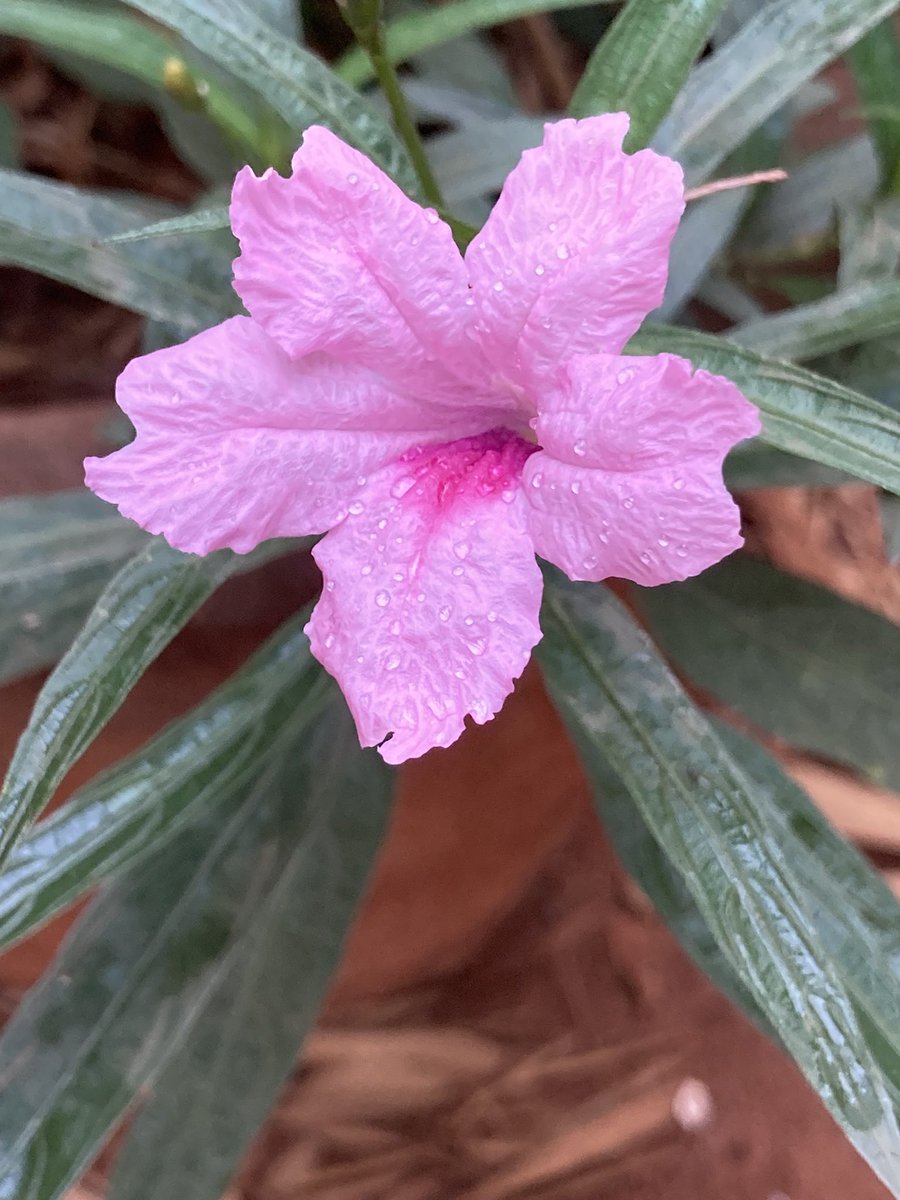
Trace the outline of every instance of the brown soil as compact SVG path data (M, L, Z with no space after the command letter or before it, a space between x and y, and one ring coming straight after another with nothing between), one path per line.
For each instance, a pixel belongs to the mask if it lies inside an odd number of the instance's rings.
M844 1140L789 1061L741 1017L695 969L620 869L593 815L580 769L533 668L496 721L401 771L392 830L325 1013L232 1193L243 1200L700 1200L884 1200L887 1195ZM19 272L0 272L0 294L16 300L0 320L0 370L6 413L0 416L0 495L78 485L80 456L95 446L115 372L135 348L138 325L132 316ZM17 47L1 61L4 94L22 115L28 165L62 179L105 186L134 186L183 201L196 186L161 144L152 118L99 103L69 85L30 52ZM208 607L150 671L66 784L69 789L144 741L228 674L309 588L308 567L295 563L246 581ZM755 549L900 620L898 573L886 562L871 488L757 494L746 506ZM893 865L900 848L895 798L863 787L825 765L789 755L791 767L835 821ZM537 106L563 97L573 69L541 18L507 32L506 51L541 67L519 71L519 88ZM71 916L0 958L0 994L7 1012L46 965ZM0 691L0 767L7 762L40 682L33 679Z

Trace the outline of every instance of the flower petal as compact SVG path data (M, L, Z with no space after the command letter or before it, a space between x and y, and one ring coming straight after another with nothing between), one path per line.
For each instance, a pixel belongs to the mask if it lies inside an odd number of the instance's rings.
M202 555L225 546L244 553L267 538L322 533L339 520L370 472L417 444L446 440L449 431L467 435L488 427L475 413L448 414L391 391L375 375L317 354L297 364L249 318L235 317L179 345L133 360L119 378L116 399L135 424L137 439L109 457L85 461L87 486L150 532L163 534L175 547Z
M377 745L393 732L380 751L387 762L397 763L458 739L467 715L483 724L499 710L541 635L538 620L542 582L526 526L526 507L519 484L522 467L533 447L504 430L413 452L374 475L347 519L319 543L313 552L326 580L322 595L307 628L314 654L339 681L353 713L362 745Z
M576 355L601 351L617 353L662 298L667 277L669 246L684 207L683 177L680 165L647 149L627 156L620 147L630 121L624 112L575 121L570 119L546 125L543 146L527 151L505 183L499 199L479 236L471 244L465 256L477 312L472 332L497 372L530 391L561 363Z
M235 263L235 286L252 317L295 359L319 350L372 369L426 395L442 395L458 403L459 381L447 364L466 362L464 338L467 286L465 267L448 226L433 211L421 208L367 158L322 127L311 126L294 157L289 179L270 169L258 178L246 167L235 178L230 219L243 251Z
M730 381L701 370L693 373L689 361L663 353L649 358L608 356L581 357L570 363L562 386L544 395L536 427L543 450L526 463L523 484L530 508L529 525L538 554L558 565L571 579L600 580L613 575L651 586L695 575L741 546L740 515L722 480L723 457L739 441L760 431L759 415Z

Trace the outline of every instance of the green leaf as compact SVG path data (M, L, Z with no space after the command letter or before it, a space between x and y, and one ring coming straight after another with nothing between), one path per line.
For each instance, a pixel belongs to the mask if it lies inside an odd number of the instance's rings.
M12 111L7 104L0 102L0 167L13 168L19 163L19 133L16 119Z
M240 309L230 285L230 255L220 255L204 240L186 238L176 247L167 244L163 252L151 244L120 246L99 245L107 237L139 227L158 216L160 207L100 195L33 176L0 169L0 263L24 267L72 285L101 298L179 327L186 335L220 322Z
M283 542L268 543L242 559L225 550L203 558L182 554L156 538L119 571L101 595L81 632L42 688L27 727L20 740L0 794L0 865L49 801L65 774L115 713L142 674L200 606L229 575L240 569L246 569L283 550Z
M876 1062L833 954L813 919L812 902L784 854L778 824L770 819L750 779L727 752L653 651L653 645L611 593L594 587L570 584L554 572L547 585L542 620L545 637L539 648L550 690L580 750L589 774L597 752L617 772L653 835L677 869L728 962L853 1145L897 1195L900 1190L900 1137L887 1083Z
M0 684L48 666L56 661L70 643L109 577L135 552L146 536L132 523L121 518L115 510L84 490L0 501Z
M739 491L757 488L811 486L831 486L852 481L852 477L845 473L819 463L790 454L768 445L758 438L739 443L726 458L724 469L725 482L731 491Z
M646 145L668 111L687 77L691 67L706 43L725 5L723 0L634 0L630 0L620 12L590 58L570 103L570 113L577 118L605 112L627 111L631 117L631 126L624 147L632 151Z
M737 327L728 333L728 338L740 345L775 358L790 359L808 359L900 331L900 280L888 280L848 287L823 299L800 305L790 310L765 316Z
M148 224L144 224L135 229L109 236L103 239L103 245L121 245L153 239L165 238L225 230L231 228L228 205L216 205L191 211Z
M289 717L302 702L309 688L308 643L302 631L307 613L284 625L239 671L186 716L174 722L141 749L85 785L13 847L0 878L0 949L19 941L101 881L118 876L172 839L184 826L217 804L221 796L250 786Z
M654 147L682 162L689 185L707 178L723 160L792 95L800 85L841 54L897 8L897 0L766 0L751 21L696 68L654 139Z
M241 0L126 0L129 5L173 29L198 49L249 87L288 123L299 141L303 129L318 121L372 158L409 193L420 199L417 179L405 149L384 118L369 102L336 76L319 58L280 34L251 11Z
M598 0L458 0L449 3L402 15L387 24L385 31L386 50L389 61L395 65L472 32L536 13L575 8L596 3ZM368 56L357 47L346 53L334 67L340 77L353 86L361 86L372 81L374 74ZM613 0L599 0L608 3Z
M0 33L28 39L42 46L81 56L87 61L112 67L178 99L187 107L201 110L221 129L248 152L253 152L260 142L261 130L251 113L234 99L226 86L185 59L171 39L125 12L113 8L91 7L51 0L4 0L0 13Z
M669 326L645 325L628 346L629 353L652 354L667 351L684 356L697 366L732 379L762 412L764 441L784 450L846 472L900 494L900 415L881 404L828 379L791 364L770 359L715 336Z
M873 29L850 49L847 59L853 73L865 116L879 157L882 185L885 190L890 189L896 179L900 161L900 112L897 108L898 84L900 77L900 42L894 20L887 20Z
M838 223L840 260L838 275L838 289L843 290L859 284L892 280L900 267L900 197L891 197L868 207L857 206L844 208L839 215Z
M237 1005L245 1004L246 964L282 938L286 921L298 940L291 954L282 952L286 994L257 991L249 1036L267 1019L271 1046L280 1045L282 1072L290 1070L292 1056L284 1047L313 1014L339 951L347 920L381 836L387 797L387 774L354 747L352 728L342 704L320 716L323 674L306 659L296 667L310 682L310 695L283 728L279 742L258 765L253 787L225 791L210 810L137 870L105 891L89 908L46 976L24 1001L0 1038L0 1066L5 1084L0 1099L0 1169L4 1200L55 1200L72 1183L128 1108L153 1086L176 1056L185 1055L185 1067L218 1024L224 997L230 989ZM241 1084L258 1097L261 1085L245 1073ZM289 915L284 908L289 899L298 906Z
M758 725L797 746L850 763L885 786L900 787L900 752L893 720L894 698L900 689L900 628L876 614L840 598L832 592L751 558L733 557L695 578L663 587L636 590L639 603L646 612L655 637L683 674Z
M315 1018L330 977L339 960L343 940L382 835L390 777L372 753L360 753L350 720L345 715L340 736L327 727L309 752L309 796L299 819L296 815L280 836L281 872L274 886L255 904L240 945L180 1052L169 1060L146 1107L139 1114L115 1166L109 1200L218 1200L293 1066L298 1047Z

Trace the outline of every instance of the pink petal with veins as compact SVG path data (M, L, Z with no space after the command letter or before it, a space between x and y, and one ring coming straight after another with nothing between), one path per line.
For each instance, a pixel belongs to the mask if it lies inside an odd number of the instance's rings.
M244 553L268 538L322 533L339 520L372 471L414 446L446 440L448 433L476 434L494 422L473 411L446 412L394 391L372 373L318 354L297 364L250 319L237 316L179 345L133 360L118 378L117 401L134 423L138 434L134 442L105 458L85 461L87 485L151 533L161 533L177 548L202 555L225 546Z
M731 382L701 370L694 373L690 363L669 353L652 357L585 356L571 361L560 386L542 396L536 428L543 449L527 462L522 483L529 505L529 526L538 554L559 566L571 579L600 580L614 575L649 586L686 578L717 562L742 544L739 512L721 479L723 458L736 443L759 432L759 415Z
M662 298L667 277L669 247L684 207L682 170L677 163L648 149L629 156L620 148L630 120L624 112L579 120L565 120L546 125L543 145L526 152L505 183L499 199L482 230L465 254L475 301L473 335L494 372L525 389L532 397L551 380L559 365L573 356L601 351L617 353Z
M395 764L458 739L467 715L483 724L498 711L541 636L538 620L542 581L526 526L526 507L519 485L522 468L534 447L503 430L411 453L373 475L345 521L321 541L313 552L326 580L322 596L307 627L314 654L338 680L352 710L363 746L381 744L384 760Z

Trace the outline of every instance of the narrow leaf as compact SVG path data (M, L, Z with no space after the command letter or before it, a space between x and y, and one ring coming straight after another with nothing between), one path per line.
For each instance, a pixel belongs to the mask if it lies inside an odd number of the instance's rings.
M387 56L394 65L473 32L540 12L549 12L559 9L573 9L598 2L595 0L455 0L455 2L401 15L387 24L385 31ZM369 57L357 47L346 53L334 67L338 75L353 86L361 86L372 81L374 75ZM600 0L602 4L613 0Z
M841 54L897 8L897 0L764 0L755 16L714 53L697 66L653 141L656 148L682 162L689 185L703 180L755 129L793 94L800 85Z
M84 490L0 501L0 684L53 664L69 645L110 576L134 554L146 536L132 523L125 520L111 507Z
M631 126L625 145L629 151L646 145L668 111L695 61L708 39L725 5L725 0L692 0L686 5L683 0L629 0L600 42L589 60L570 104L571 115L581 117L605 112L626 111L631 115Z
M294 916L304 935L304 959L288 954L285 966L308 983L307 1010L312 1011L338 953L349 909L364 884L365 871L380 837L386 804L386 773L369 761L362 779L346 711L320 713L322 674L305 660L313 693L284 729L278 746L257 764L255 786L221 796L218 804L140 868L108 889L91 905L46 976L26 998L0 1038L0 1068L5 1083L0 1099L0 1192L5 1200L54 1200L71 1184L127 1109L152 1087L175 1054L191 1054L192 1030L203 1036L203 1023L233 971L242 971L248 954L298 858L306 870L305 906ZM273 995L269 1023L278 1025L281 998Z
M0 33L28 39L42 46L79 55L89 62L104 64L174 96L187 106L201 110L237 143L251 153L260 142L261 132L251 113L234 99L226 86L185 59L171 39L125 12L51 0L4 0L0 13Z
M286 624L235 675L186 716L174 722L140 750L89 782L15 845L0 876L0 949L26 936L97 884L130 869L234 790L249 788L287 719L299 707L309 688L304 614Z
M748 777L726 751L656 655L648 638L609 592L568 583L554 574L546 589L541 654L550 689L589 768L597 750L622 779L643 819L680 874L727 960L849 1139L894 1192L900 1191L900 1137L886 1081L877 1066L840 973L815 926L806 894L786 861L777 826L769 820Z
M900 415L884 405L846 387L797 366L765 357L711 335L675 327L645 325L629 345L630 352L649 354L667 351L682 355L698 366L732 379L762 412L764 440L784 450L846 472L900 494Z
M237 312L239 305L230 285L230 255L215 256L206 243L186 238L176 249L169 245L162 254L154 245L112 246L99 244L103 239L147 224L154 216L145 204L99 195L33 176L0 169L0 263L24 267L73 285L84 291L150 317L179 326L187 335L214 324Z
M353 729L345 713L339 735L329 726L310 747L308 791L302 821L295 817L279 835L280 874L268 892L257 900L241 942L178 1055L171 1056L147 1106L140 1112L118 1159L111 1184L109 1200L167 1200L176 1193L183 1200L218 1200L292 1068L297 1051L317 1013L382 834L389 781L385 768L357 748Z
M0 866L46 805L66 773L115 713L142 674L200 606L231 573L252 566L282 549L282 543L269 543L242 559L225 550L201 559L178 552L156 538L114 577L97 601L83 629L42 688L25 731L21 737L0 794Z
M418 181L403 146L384 118L369 102L336 76L319 58L280 34L251 11L241 0L127 0L128 4L178 32L197 49L246 84L290 125L299 141L303 129L316 122L323 123L348 142L358 147L387 171L405 189L418 197Z
M751 558L733 557L694 579L660 588L640 589L635 593L651 624L654 635L683 674L758 725L795 745L851 764L885 786L900 788L900 754L893 717L894 699L900 690L900 629L889 621L818 586Z
M103 238L103 245L119 245L149 240L224 230L230 228L229 208L225 205L219 205L192 211L169 218L142 225L137 228Z
M883 191L893 190L900 181L900 109L898 105L898 81L900 77L900 44L894 20L887 20L873 29L850 49L847 59L853 73L862 106L879 158Z
M744 347L776 358L801 360L813 358L900 331L900 281L891 279L883 282L865 283L843 289L821 300L799 305L793 309L765 316L739 326L728 333L729 339Z

